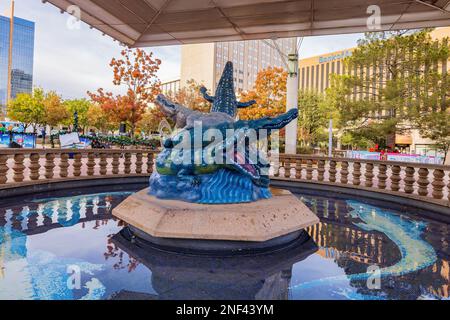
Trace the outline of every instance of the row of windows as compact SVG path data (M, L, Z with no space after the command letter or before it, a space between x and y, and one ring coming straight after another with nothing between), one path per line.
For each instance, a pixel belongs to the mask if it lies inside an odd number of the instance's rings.
M232 61L236 67L235 72L236 77L235 81L237 90L249 90L253 88L258 72L269 67L284 67L283 61L278 52L272 47L263 41L259 40L249 40L250 41L216 43L216 56L215 73L216 85L219 80L223 69L227 61ZM284 39L278 41L279 48L286 54L294 50L296 43L296 38Z
M302 67L300 73L300 89L312 89L317 90L321 92L325 91L330 85L330 78L332 74L342 74L345 72L342 62L338 60L330 63L330 62L317 65L313 66Z
M11 94L13 98L19 93L25 92L29 93L32 89L33 77L34 43L34 34L35 30L34 23L20 18L15 18L14 25L13 58L11 84ZM0 99L0 105L5 105L7 98L8 69L9 47L9 39L10 19L2 16L0 16Z

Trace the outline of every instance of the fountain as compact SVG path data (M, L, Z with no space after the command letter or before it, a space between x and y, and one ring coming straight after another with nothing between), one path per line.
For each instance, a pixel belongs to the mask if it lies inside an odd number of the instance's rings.
M304 229L319 222L319 218L288 190L271 189L269 176L270 162L263 149L264 141L276 130L281 129L298 117L298 111L293 109L277 117L245 121L236 119L237 109L254 105L256 101L238 102L234 91L233 63L227 62L214 97L208 95L205 88L200 88L204 98L212 104L211 113L204 113L193 110L172 102L162 95L157 96L156 103L166 116L174 121L178 130L163 142L164 147L156 161L156 170L150 178L150 187L132 195L114 209L113 215L127 223L133 239L137 237L155 245L173 250L213 252L230 251L234 252L265 251L283 246L302 237Z

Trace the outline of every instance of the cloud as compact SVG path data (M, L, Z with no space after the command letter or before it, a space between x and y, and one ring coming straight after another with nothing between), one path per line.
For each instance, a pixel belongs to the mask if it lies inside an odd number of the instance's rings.
M59 9L48 3L43 5L41 1L16 0L16 16L36 22L34 70L34 85L42 87L46 90L55 90L65 98L85 97L87 89L93 91L100 87L110 90L116 93L123 92L123 88L118 88L112 85L112 72L109 66L109 62L112 57L118 57L122 48L108 36L104 36L98 31L90 28L83 23L80 30L71 30L67 25L67 21L71 17L67 14L60 14ZM361 38L361 34L351 35L325 36L305 38L300 53L301 58L335 51L355 46L357 39ZM180 71L180 46L168 46L166 47L155 47L146 49L154 52L156 57L162 60L161 68L158 74L161 80L171 80L179 77ZM10 1L0 1L0 12L6 12Z
M46 90L55 90L65 98L85 97L88 90L93 91L100 87L117 93L124 92L124 88L118 88L112 84L112 72L108 64L112 57L118 57L122 48L108 36L104 36L98 31L82 23L80 30L72 30L67 25L67 21L71 17L67 14L60 14L58 9L50 4L43 4L39 1L21 0L16 0L16 16L36 22L35 41L34 74L34 85L42 87ZM145 49L154 51L156 57L163 61L158 76L163 80L179 77L180 49L177 45L170 47L158 47ZM6 12L9 5L8 1L1 1L0 6L0 12Z

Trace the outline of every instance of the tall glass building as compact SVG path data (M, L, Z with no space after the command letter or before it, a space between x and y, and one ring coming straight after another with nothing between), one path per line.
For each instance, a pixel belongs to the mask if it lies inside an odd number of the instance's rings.
M34 42L35 26L34 22L15 17L14 20L13 46L11 78L11 94L14 99L18 93L31 93L32 89L33 79ZM10 17L0 16L0 103L1 113L6 114L7 89L8 81L8 63L10 27Z

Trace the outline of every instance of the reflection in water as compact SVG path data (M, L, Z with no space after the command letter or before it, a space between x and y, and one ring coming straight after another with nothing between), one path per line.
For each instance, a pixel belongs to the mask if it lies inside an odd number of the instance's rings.
M152 271L151 283L157 294L158 299L237 299L241 300L258 299L268 300L279 299L287 299L293 264L302 261L317 250L317 246L306 232L299 240L287 247L268 254L216 257L200 256L171 253L154 248L136 239L134 243L131 242L126 229L111 238L116 250L123 250L136 261L139 261ZM127 292L118 292L115 298L127 296L133 297L137 293Z
M112 192L59 198L24 201L19 204L0 206L0 298L41 299L222 299L392 299L449 298L450 274L449 224L413 217L414 210L408 210L408 215L353 200L331 199L319 196L302 196L303 201L321 218L321 223L306 230L312 238L306 243L267 255L214 258L174 254L129 242L121 233L122 223L111 218L111 210L132 192ZM375 264L382 268L381 290L369 290L366 283L368 266ZM72 274L67 272L67 267L77 265L81 272L81 288L68 288L67 282Z
M309 228L308 231L319 246L318 254L333 261L346 271L344 275L336 275L292 285L292 291L305 289L305 292L314 287L320 286L322 290L339 291L342 284L337 285L332 282L350 282L353 287L358 289L356 293L341 292L347 298L371 298L413 299L429 297L449 298L450 273L449 264L449 251L448 242L450 229L448 225L431 221L424 222L415 220L407 216L367 204L352 200L331 200L316 196L305 196L301 198L321 219L321 224ZM376 265L381 268L381 290L367 290L367 268L372 265Z

